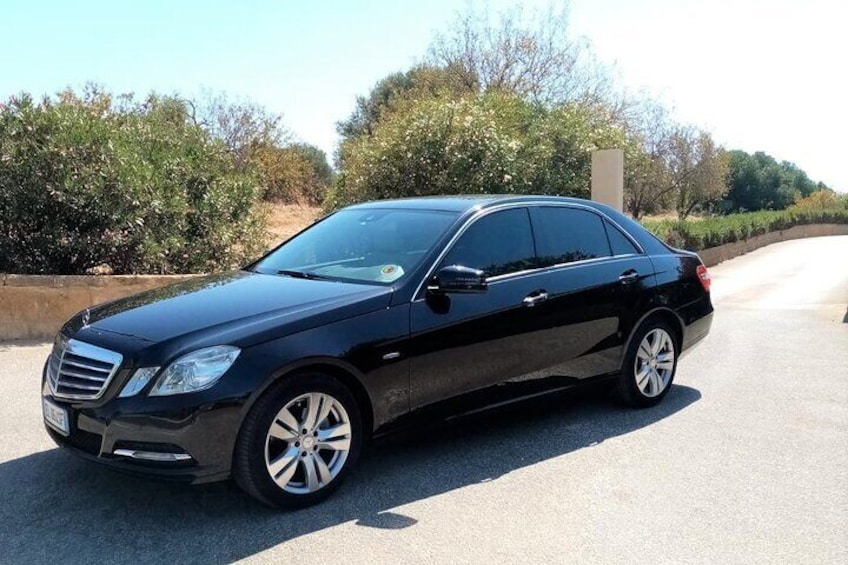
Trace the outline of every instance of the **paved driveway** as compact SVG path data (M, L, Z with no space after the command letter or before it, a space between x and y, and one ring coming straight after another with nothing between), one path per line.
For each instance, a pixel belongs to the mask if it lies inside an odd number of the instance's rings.
M273 563L635 563L848 563L848 236L784 242L711 268L717 313L709 339L681 363L676 385L661 406L639 412L617 407L598 393L583 393L403 438L375 448L336 497L318 507L294 513L276 513L254 504L228 483L193 488L128 478L78 460L53 446L41 428L38 375L47 344L0 345L0 563L73 562L225 563L240 559Z

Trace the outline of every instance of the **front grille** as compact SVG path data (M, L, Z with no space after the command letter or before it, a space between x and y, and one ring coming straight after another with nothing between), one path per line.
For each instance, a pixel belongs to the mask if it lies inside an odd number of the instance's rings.
M54 396L58 398L86 400L99 398L105 391L108 384L120 366L122 359L121 354L86 343L66 338L60 334L55 343L47 365L47 378Z

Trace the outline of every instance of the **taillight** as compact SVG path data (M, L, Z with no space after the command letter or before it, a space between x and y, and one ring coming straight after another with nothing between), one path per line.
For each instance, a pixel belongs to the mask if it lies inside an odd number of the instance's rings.
M697 267L696 272L699 280L703 287L706 292L710 292L711 281L711 277L706 267L702 264Z

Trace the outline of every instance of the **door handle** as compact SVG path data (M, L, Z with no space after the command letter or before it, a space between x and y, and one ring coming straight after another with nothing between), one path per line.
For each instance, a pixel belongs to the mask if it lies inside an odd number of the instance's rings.
M625 284L630 284L637 281L639 277L638 273L635 269L631 269L626 271L619 276L620 283Z
M533 293L525 297L522 301L524 305L528 307L532 307L539 303L544 301L548 299L548 294L545 290L541 290Z

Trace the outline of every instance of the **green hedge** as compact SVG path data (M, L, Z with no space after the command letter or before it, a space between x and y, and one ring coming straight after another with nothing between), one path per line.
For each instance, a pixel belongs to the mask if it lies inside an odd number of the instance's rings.
M643 225L653 233L672 246L696 251L747 239L751 237L800 225L815 224L848 224L848 209L834 208L822 210L798 210L766 211L743 213L691 221L679 220L645 221Z
M0 272L31 274L80 274L103 268L117 273L191 273L227 269L254 257L262 245L262 218L256 207L258 192L253 176L235 171L225 147L192 122L182 101L152 96L142 102L117 105L105 94L83 101L67 93L56 100L46 99L38 103L25 96L13 99L6 105L0 104Z

